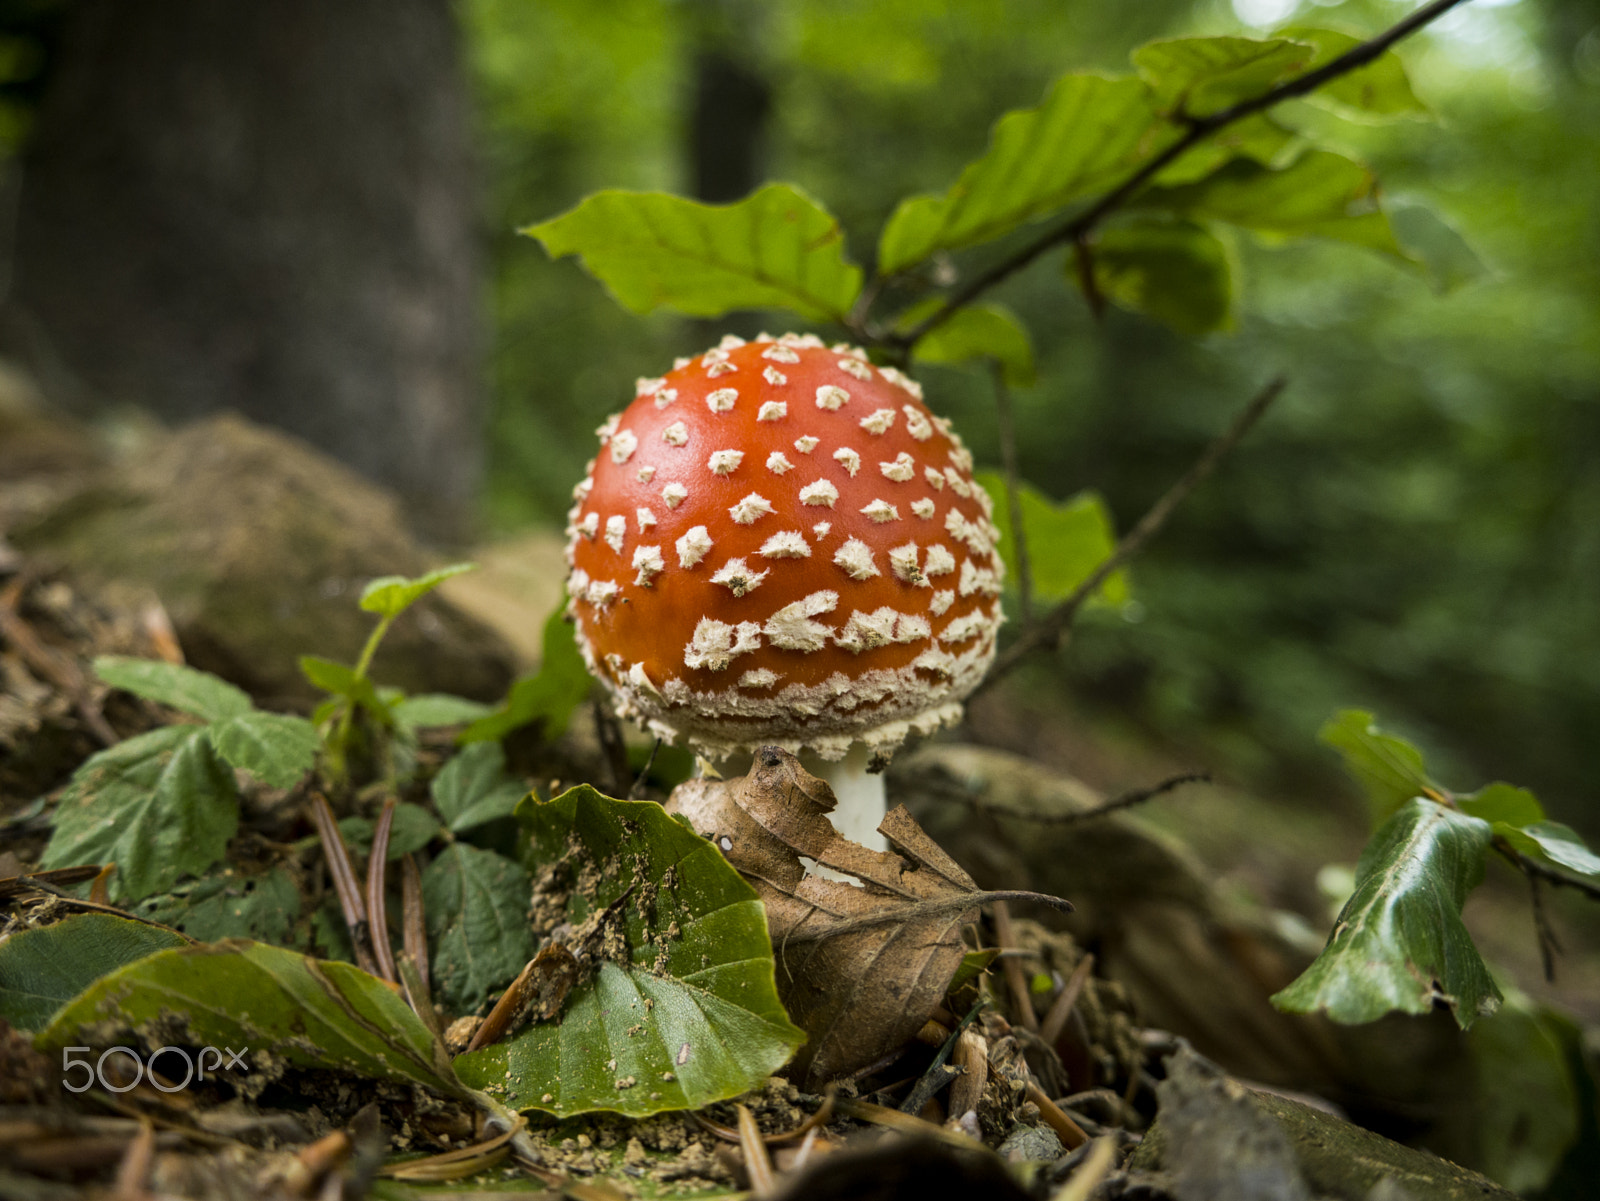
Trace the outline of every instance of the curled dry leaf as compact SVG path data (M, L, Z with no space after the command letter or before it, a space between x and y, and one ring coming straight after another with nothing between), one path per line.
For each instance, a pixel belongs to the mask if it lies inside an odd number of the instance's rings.
M747 777L729 781L694 779L678 787L667 806L713 842L756 889L765 906L776 957L779 990L789 1015L810 1036L794 1062L810 1088L863 1067L914 1038L941 1001L964 956L960 927L976 918L977 906L995 895L980 892L965 871L932 841L901 806L890 812L879 827L894 852L873 852L838 835L827 817L835 802L830 786L806 772L796 757L776 747L762 747ZM861 886L808 874L804 859L856 878Z

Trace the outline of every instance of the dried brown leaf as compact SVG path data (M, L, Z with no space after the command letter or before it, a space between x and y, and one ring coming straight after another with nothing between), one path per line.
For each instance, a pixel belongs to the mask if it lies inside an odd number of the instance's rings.
M729 781L691 780L677 788L667 806L722 849L727 858L756 888L765 906L778 964L778 987L789 1016L810 1036L795 1062L810 1087L862 1068L914 1038L942 1000L964 952L958 931L993 894L980 893L969 876L898 806L879 827L895 852L871 851L838 835L827 817L836 802L828 785L807 773L794 756L774 746L759 749L749 776ZM807 874L802 857L862 881L860 886Z

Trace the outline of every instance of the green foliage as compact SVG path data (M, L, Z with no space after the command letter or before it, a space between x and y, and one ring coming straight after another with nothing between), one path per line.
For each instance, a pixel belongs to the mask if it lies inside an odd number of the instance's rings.
M394 718L401 725L419 728L463 725L482 718L493 710L484 703L448 694L423 694L403 698L393 705L391 711Z
M1484 1172L1521 1196L1535 1195L1547 1185L1578 1135L1580 1107L1567 1047L1581 1037L1571 1021L1513 992L1495 1015L1473 1026L1466 1038L1482 1097L1495 1098L1486 1108L1474 1132Z
M522 231L539 239L551 256L579 255L588 271L607 286L620 303L638 314L666 305L686 314L709 317L744 308L787 308L811 318L843 320L861 289L861 271L843 258L844 242L837 221L817 203L793 186L772 183L733 205L705 205L666 194L607 191L589 197L572 211Z
M1086 492L1057 503L1027 483L1019 484L1019 503L1029 551L1034 601L1045 606L1066 598L1112 553L1116 540L1111 517L1101 496ZM974 478L995 499L993 519L1002 532L998 550L1009 568L1005 584L1014 590L1017 582L1016 549L1004 479L999 473L979 471ZM1100 587L1090 603L1122 605L1130 596L1125 572L1117 570Z
M359 737L353 719L358 711L366 712L376 731L374 751L384 774L393 785L412 774L417 725L463 723L481 715L483 710L465 699L439 695L408 699L400 689L376 687L368 673L377 649L395 620L416 602L450 578L475 569L476 564L460 563L433 570L419 577L384 576L373 580L364 588L360 601L361 609L380 615L355 664L351 667L317 656L302 656L299 669L309 682L331 695L313 714L317 724L327 726L322 743L325 773L337 787L348 779L349 759Z
M233 941L157 952L102 977L60 1011L38 1040L48 1050L72 1045L85 1037L84 1027L112 1022L135 1031L158 1019L179 1022L195 1044L246 1048L256 1056L273 1054L299 1067L347 1071L375 1079L418 1083L458 1097L464 1092L430 1033L403 999L382 981L344 963L319 960L267 944Z
M1426 117L1430 111L1416 96L1398 55L1391 50L1365 66L1334 79L1310 95L1310 101L1356 118L1377 119L1408 116ZM1279 36L1312 45L1315 54L1302 66L1309 70L1316 69L1356 47L1362 39L1348 33L1324 28L1290 26L1277 30Z
M438 855L423 873L422 888L431 957L433 990L449 1013L473 1013L514 978L536 950L527 916L530 888L529 874L518 864L494 852L457 842Z
M1264 233L1289 237L1312 236L1347 242L1406 260L1382 211L1377 206L1377 179L1368 167L1330 150L1307 150L1287 166L1270 167L1246 158L1236 159L1194 184L1148 191L1136 202L1141 207L1165 209L1187 217L1221 221Z
M502 1043L456 1058L461 1077L518 1109L541 1109L564 1116L604 1109L634 1116L700 1106L745 1092L783 1064L803 1038L778 1001L764 911L753 890L709 843L674 821L655 803L615 801L582 785L549 802L525 801L517 813L529 832L527 867L536 875L552 869L574 886L566 910L575 927L594 914L606 913L622 932L623 951L603 953L594 971L576 982L557 1020L534 1024Z
M1130 57L1140 76L1149 85L1161 112L1170 116L1205 117L1264 93L1290 74L1298 74L1313 55L1311 44L1278 38L1264 40L1227 36L1158 40L1137 48Z
M1005 114L995 125L988 153L967 167L944 196L920 196L902 202L884 230L879 248L879 270L886 274L907 270L940 251L952 250L1001 237L1025 223L1108 188L1178 135L1170 126L1164 134L1148 88L1137 80L1070 74L1057 79L1038 108Z
M476 564L457 563L427 573L414 579L398 576L379 577L369 582L362 592L359 603L362 610L378 614L382 618L392 621L418 600L450 578L476 569Z
M44 1031L59 1010L105 974L161 950L184 945L182 937L145 923L100 913L70 915L50 925L17 931L0 943L0 1018L22 1032Z
M201 726L161 727L93 755L78 769L57 805L53 835L40 861L45 868L112 861L118 866L110 881L111 895L130 902L166 890L184 873L200 874L222 855L238 824L237 795L233 774L213 749Z
M418 805L402 802L396 806L392 819L386 859L393 861L420 850L436 837L441 829L439 823L429 811ZM341 835L352 852L363 856L370 853L375 823L365 817L354 816L343 819L338 823Z
M221 721L251 712L254 706L244 691L211 674L185 666L160 661L118 656L100 656L93 661L94 673L105 683L209 721Z
M274 788L291 788L312 769L320 743L314 727L303 718L287 714L253 711L213 724L207 732L218 753L231 765L249 771Z
M1029 387L1035 382L1036 370L1031 340L1026 329L1013 313L996 303L961 309L917 342L916 355L920 362L951 364L991 361L1000 364L1005 382L1012 387ZM938 298L930 298L929 302L909 310L901 319L902 326L909 329L939 306Z
M1415 796L1439 795L1439 790L1427 776L1421 752L1404 740L1378 730L1372 713L1347 709L1323 726L1319 740L1341 752L1346 768L1364 788L1376 823L1384 819Z
M1100 295L1120 307L1160 320L1182 334L1199 335L1227 327L1231 322L1233 268L1226 247L1212 231L1189 221L1135 221L1111 226L1095 241L1092 252L1093 282Z
M497 741L467 743L448 761L431 782L430 792L436 808L448 828L458 833L497 819L510 817L529 789L506 773L504 752Z
M1482 880L1487 853L1496 846L1600 884L1600 861L1569 828L1547 821L1543 808L1531 791L1496 782L1470 795L1454 795L1430 778L1422 753L1407 741L1378 729L1370 712L1344 711L1324 727L1321 739L1341 753L1346 767L1366 791L1378 828L1358 863L1355 890L1340 913L1325 949L1307 971L1272 1000L1281 1008L1299 1012L1324 1010L1336 1021L1365 1023L1395 1009L1419 1014L1446 1004L1464 1028L1499 1005L1500 994L1459 915L1467 895Z
M543 734L548 739L559 738L566 728L572 713L589 696L593 683L576 643L573 627L564 617L564 604L552 612L545 622L539 672L516 680L501 705L491 713L473 722L460 736L463 743L501 739L514 730L535 721L541 721Z
M212 942L227 938L245 938L278 944L288 943L301 903L299 889L289 872L280 867L255 877L243 877L231 871L182 884L169 893L145 899L135 910L140 916L179 930L197 941Z
M1279 1008L1295 1012L1325 1011L1335 1022L1370 1022L1393 1010L1421 1014L1445 1004L1463 1028L1499 1007L1500 995L1459 915L1467 894L1480 882L1492 832L1488 823L1422 797L1403 804L1374 835L1357 866L1355 891L1340 913L1327 946L1309 969L1272 999Z

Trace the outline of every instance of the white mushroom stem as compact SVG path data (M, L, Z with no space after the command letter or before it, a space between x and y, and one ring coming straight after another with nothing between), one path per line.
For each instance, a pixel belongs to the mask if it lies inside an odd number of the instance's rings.
M843 837L871 850L888 851L888 843L878 829L888 810L883 773L869 773L870 755L864 743L854 742L843 760L828 762L809 751L802 751L800 759L806 770L830 785L837 800L837 806L829 816L834 827Z

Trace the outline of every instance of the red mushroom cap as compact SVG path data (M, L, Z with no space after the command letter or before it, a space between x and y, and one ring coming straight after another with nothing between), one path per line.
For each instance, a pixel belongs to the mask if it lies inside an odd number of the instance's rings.
M814 336L762 337L748 344L735 336L659 379L640 380L635 402L599 429L603 451L577 489L568 527L569 609L586 662L617 698L619 711L672 742L682 737L711 759L770 742L836 759L861 740L880 764L914 731L927 733L960 719L961 701L980 680L995 654L1003 570L989 495L971 479L972 458L945 420L931 415L915 382L846 345L828 348Z

